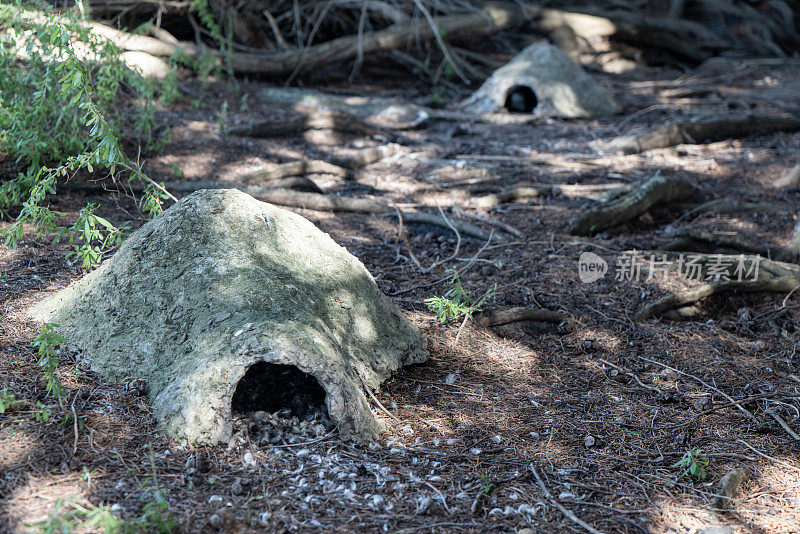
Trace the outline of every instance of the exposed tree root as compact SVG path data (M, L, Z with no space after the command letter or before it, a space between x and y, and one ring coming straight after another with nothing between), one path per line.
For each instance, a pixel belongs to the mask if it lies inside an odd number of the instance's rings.
M368 199L313 193L295 191L243 184L234 184L227 182L220 182L218 187L233 187L249 194L262 201L283 206L303 208L324 211L365 213L388 216L396 216L396 211L392 206ZM454 227L463 235L470 236L484 241L488 240L490 234L481 228L466 221L455 219L444 220L440 215L422 212L401 212L404 222L431 224L448 228ZM495 235L499 242L505 241L503 237Z
M590 195L598 193L623 190L627 191L628 185L621 183L595 184L560 184L520 183L503 189L499 192L480 197L474 201L475 206L486 209L493 208L502 203L527 199L556 194L562 194L572 196Z
M695 303L707 297L732 291L753 292L789 292L800 286L800 266L793 264L769 260L764 258L747 257L751 262L757 261L759 265L758 280L728 280L704 284L688 290L665 297L639 311L633 318L637 321L643 321L671 310ZM710 255L701 258L697 263L705 266L721 258L730 260L730 268L727 273L727 277L735 277L733 270L741 258L738 256Z
M585 212L573 218L569 223L569 231L575 235L589 235L620 224L633 219L646 212L653 206L667 204L692 198L697 195L697 191L686 181L677 177L657 176L645 182L632 191L616 199L597 208Z
M328 111L305 114L297 114L296 116L281 120L273 120L258 122L229 129L230 135L257 137L261 138L298 136L314 130L330 131L341 134L360 135L371 137L387 138L397 141L405 138L389 130L369 125L352 115L342 112Z
M496 311L486 315L482 315L473 319L472 324L479 327L486 328L505 325L516 322L527 321L534 321L556 323L561 323L565 321L570 321L569 317L562 313L549 310L526 307L515 307Z
M798 164L780 178L770 185L775 189L779 189L793 187L800 185L800 164Z
M719 249L724 249L736 251L748 254L754 254L789 263L800 263L800 218L794 227L792 235L787 245L778 247L769 247L759 243L754 243L734 235L693 230L689 229L677 231L667 236L674 239L664 247L668 250L679 251L713 252Z
M393 156L399 152L399 145L395 144L389 144L363 149L352 155L332 160L337 164L348 169L357 169L362 168L386 158Z
M687 229L672 233L665 237L673 239L663 249L673 251L702 252L713 252L720 248L750 254L779 258L780 249L766 247L760 244L749 242L735 235L705 232Z
M698 204L678 204L679 207L688 211L680 218L682 219L692 215L698 215L706 213L735 213L759 211L771 212L790 211L797 207L788 203L768 202L753 202L727 198L721 198Z
M183 181L166 183L165 187L169 190L185 193L189 193L202 189L219 189L232 188L240 190L249 194L257 198L271 194L274 191L291 191L301 193L310 193L319 194L323 192L316 183L304 176L292 176L290 177L278 179L265 184L219 181Z
M447 222L458 230L461 234L471 236L479 239L483 241L489 241L490 233L477 226L466 221L451 218L446 221L440 216L436 214L421 212L402 212L403 222L431 224L441 226L448 227ZM493 239L502 242L507 240L495 232Z
M599 147L603 152L630 154L687 143L697 144L710 141L741 137L752 134L780 131L793 131L800 130L800 119L771 115L744 114L746 115L722 118L703 118L693 121L685 121L668 124L636 135L621 136Z
M335 164L319 160L299 160L281 164L271 168L259 169L241 176L240 180L245 182L260 181L271 181L291 177L305 176L309 174L328 174L336 176L343 179L349 179L353 178L352 172ZM291 186L286 188L293 189Z

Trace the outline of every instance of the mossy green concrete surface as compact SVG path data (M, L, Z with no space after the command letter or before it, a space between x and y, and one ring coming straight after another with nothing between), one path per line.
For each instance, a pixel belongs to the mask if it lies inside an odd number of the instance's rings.
M116 381L134 377L146 379L155 417L167 433L182 441L207 445L227 441L231 434L231 399L237 383L249 367L259 361L292 365L315 377L325 390L328 410L344 438L371 439L383 429L371 411L362 387L374 388L404 365L426 360L425 339L380 290L363 264L303 217L253 198L237 190L203 190L189 195L135 232L112 259L67 288L45 299L29 311L38 320L60 324L69 346L81 352L104 379Z

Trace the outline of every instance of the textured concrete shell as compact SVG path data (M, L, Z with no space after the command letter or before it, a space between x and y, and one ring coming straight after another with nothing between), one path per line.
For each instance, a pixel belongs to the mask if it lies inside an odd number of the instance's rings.
M460 105L463 111L474 113L495 113L507 107L509 96L518 91L522 100L529 100L533 105L525 112L532 112L534 116L553 116L569 118L589 118L610 116L620 112L620 107L610 92L599 84L559 48L549 44L534 44L521 51L514 59L494 72L478 90ZM530 101L528 90L534 98Z
M59 323L70 347L79 350L103 378L114 381L134 377L145 378L156 419L172 437L197 444L213 444L229 440L232 429L232 397L246 372L261 362L290 366L314 378L324 390L327 410L345 438L371 439L383 429L371 411L362 388L374 388L402 366L426 360L425 340L394 304L382 294L364 265L303 217L257 200L237 190L202 190L188 196L135 232L111 260L75 283L34 306L29 313L38 320Z

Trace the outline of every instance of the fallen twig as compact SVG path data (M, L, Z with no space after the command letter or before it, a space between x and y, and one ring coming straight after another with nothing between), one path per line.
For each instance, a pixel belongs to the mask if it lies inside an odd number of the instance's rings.
M536 479L538 484L548 501L566 516L566 517L592 534L604 534L603 532L596 529L579 518L572 512L559 503L550 493L536 469L532 465L528 466Z
M738 441L744 445L752 451L758 455L773 462L796 472L800 472L800 468L797 467L777 459L759 451L743 440L739 439Z
M750 419L755 420L755 416L743 407L727 394L719 389L713 386L696 376L679 370L657 361L642 356L638 356L640 359L660 366L692 379L698 382L708 389L721 395L740 411Z

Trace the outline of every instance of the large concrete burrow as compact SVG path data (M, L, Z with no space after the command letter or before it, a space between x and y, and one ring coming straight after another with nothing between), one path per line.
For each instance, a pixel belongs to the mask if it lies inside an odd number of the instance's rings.
M169 435L196 444L215 444L230 439L235 413L287 410L300 417L324 409L346 439L372 439L384 429L367 402L363 388L375 388L403 366L426 360L425 339L380 290L363 264L302 216L257 200L237 190L203 190L189 195L135 232L111 259L86 276L31 308L32 317L59 325L69 347L79 352L102 378L113 381L135 378L145 379L155 418Z

